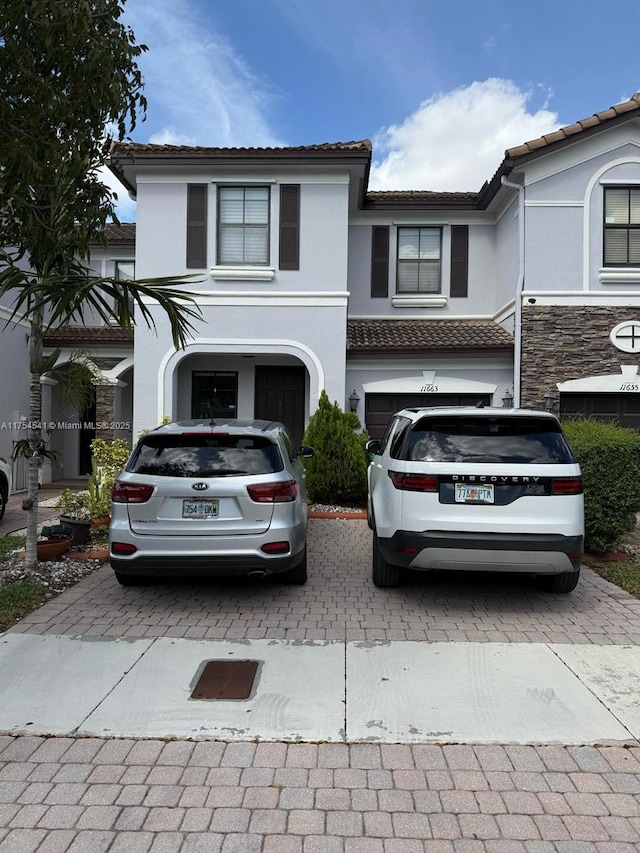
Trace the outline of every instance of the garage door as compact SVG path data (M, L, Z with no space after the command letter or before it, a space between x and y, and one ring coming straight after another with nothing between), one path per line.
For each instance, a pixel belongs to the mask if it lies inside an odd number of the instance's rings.
M603 421L616 421L623 426L640 429L640 395L632 394L599 393L587 394L577 394L563 393L560 397L560 417L584 416Z
M486 405L491 405L491 395L473 394L366 394L365 401L365 424L371 438L381 438L394 413L404 408L431 406L453 406L464 405L475 406L479 401Z

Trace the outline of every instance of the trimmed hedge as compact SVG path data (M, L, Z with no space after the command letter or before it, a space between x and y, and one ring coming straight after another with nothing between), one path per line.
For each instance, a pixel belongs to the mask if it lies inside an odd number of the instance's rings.
M634 430L589 419L563 420L563 429L574 451L583 472L585 487L585 546L587 551L599 553L614 549L625 535L633 530L636 522L636 513L640 511L640 435Z
M366 433L359 434L353 431L361 426L356 415L342 411L336 402L332 405L323 389L316 411L311 418L304 435L303 443L314 448L315 456L304 460L306 471L306 483L310 500L317 503L342 503L364 505L367 491L367 460L364 445L367 439Z

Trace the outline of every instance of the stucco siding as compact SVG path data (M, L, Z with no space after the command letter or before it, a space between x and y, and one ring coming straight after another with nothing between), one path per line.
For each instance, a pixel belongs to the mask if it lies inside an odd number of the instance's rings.
M440 317L451 315L490 314L494 310L496 262L495 229L493 225L469 223L469 263L468 296L463 298L450 298L451 258L451 225L442 225L441 262L441 295L447 298L446 306L418 306L404 307L392 304L396 295L397 245L397 229L388 221L377 219L375 223L353 222L349 228L349 315L365 317ZM373 224L390 225L389 262L389 285L388 296L384 298L371 298L371 245ZM430 223L424 227L432 227L435 223Z

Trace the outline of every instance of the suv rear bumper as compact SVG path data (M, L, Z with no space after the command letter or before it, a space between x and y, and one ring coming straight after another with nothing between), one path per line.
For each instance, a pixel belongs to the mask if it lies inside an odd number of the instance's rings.
M109 559L112 569L122 575L149 577L171 576L178 577L243 577L252 574L274 575L296 567L304 560L305 550L296 553L263 558L257 555L157 555L120 558L111 554Z
M545 574L558 574L579 571L582 559L584 545L583 536L564 536L556 534L512 534L429 531L423 533L397 531L391 538L378 538L378 543L383 559L389 564L419 570L444 569L515 572Z

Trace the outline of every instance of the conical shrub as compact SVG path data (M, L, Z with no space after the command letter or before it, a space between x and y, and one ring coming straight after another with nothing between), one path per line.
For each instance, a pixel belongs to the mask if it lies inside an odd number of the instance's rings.
M353 415L342 411L335 401L332 405L324 389L320 397L317 410L311 418L304 436L304 443L315 448L315 456L305 460L307 476L306 482L310 500L317 503L347 504L363 504L366 498L367 484L367 463L361 436L355 433Z

